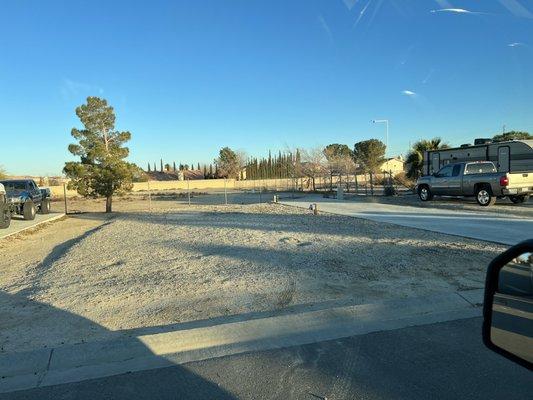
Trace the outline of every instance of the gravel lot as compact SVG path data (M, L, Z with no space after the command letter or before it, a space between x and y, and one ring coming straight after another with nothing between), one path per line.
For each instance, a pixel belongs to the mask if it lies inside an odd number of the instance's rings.
M279 205L187 206L169 207L169 202L155 203L153 213L128 211L115 214L110 218L98 213L84 214L53 223L36 231L0 242L0 269L0 351L19 351L61 344L104 339L120 335L133 335L175 328L180 323L216 318L220 321L233 315L288 312L313 307L327 307L335 304L364 303L386 298L425 295L436 291L467 290L482 287L487 263L504 248L497 245L347 217L328 215L313 216L305 211ZM128 199L117 202L117 209L140 209Z

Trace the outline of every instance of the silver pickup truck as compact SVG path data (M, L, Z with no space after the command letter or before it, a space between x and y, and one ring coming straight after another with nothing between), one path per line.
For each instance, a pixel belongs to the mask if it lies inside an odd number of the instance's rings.
M448 164L432 175L420 177L416 185L416 190L421 201L430 201L434 195L455 196L475 196L479 205L484 206L494 205L496 199L508 196L511 201L516 204L527 202L531 193L533 193L533 173L526 172L512 173L497 172L496 168L492 162L482 161L484 162L467 162Z

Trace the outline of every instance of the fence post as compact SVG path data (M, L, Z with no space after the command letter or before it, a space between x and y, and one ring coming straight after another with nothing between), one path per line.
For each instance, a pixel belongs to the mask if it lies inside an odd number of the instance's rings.
M150 182L149 180L147 181L148 191L149 208L149 212L150 214L152 210L151 197L151 193Z
M64 204L65 214L68 214L67 197L66 183L63 183L64 200Z
M188 178L187 181L187 187L188 199L188 203L189 207L191 205L190 188L190 178Z
M224 178L224 189L225 205L229 204L228 203L227 198L227 180L228 179Z

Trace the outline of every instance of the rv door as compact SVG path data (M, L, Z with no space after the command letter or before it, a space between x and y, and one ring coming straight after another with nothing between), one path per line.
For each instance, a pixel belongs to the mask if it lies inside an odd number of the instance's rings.
M430 169L429 174L433 174L435 172L439 171L440 167L440 153L436 152L435 153L431 153L431 165Z
M498 162L497 169L498 167L498 172L509 172L510 168L510 147L508 146L500 146L502 147L498 147Z

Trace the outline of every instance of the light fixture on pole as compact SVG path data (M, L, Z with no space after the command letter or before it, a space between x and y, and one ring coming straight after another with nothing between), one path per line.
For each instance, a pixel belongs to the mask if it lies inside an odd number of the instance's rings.
M381 119L377 120L372 120L372 123L385 123L386 125L386 140L385 143L387 152L388 150L389 130L389 120L387 119Z

